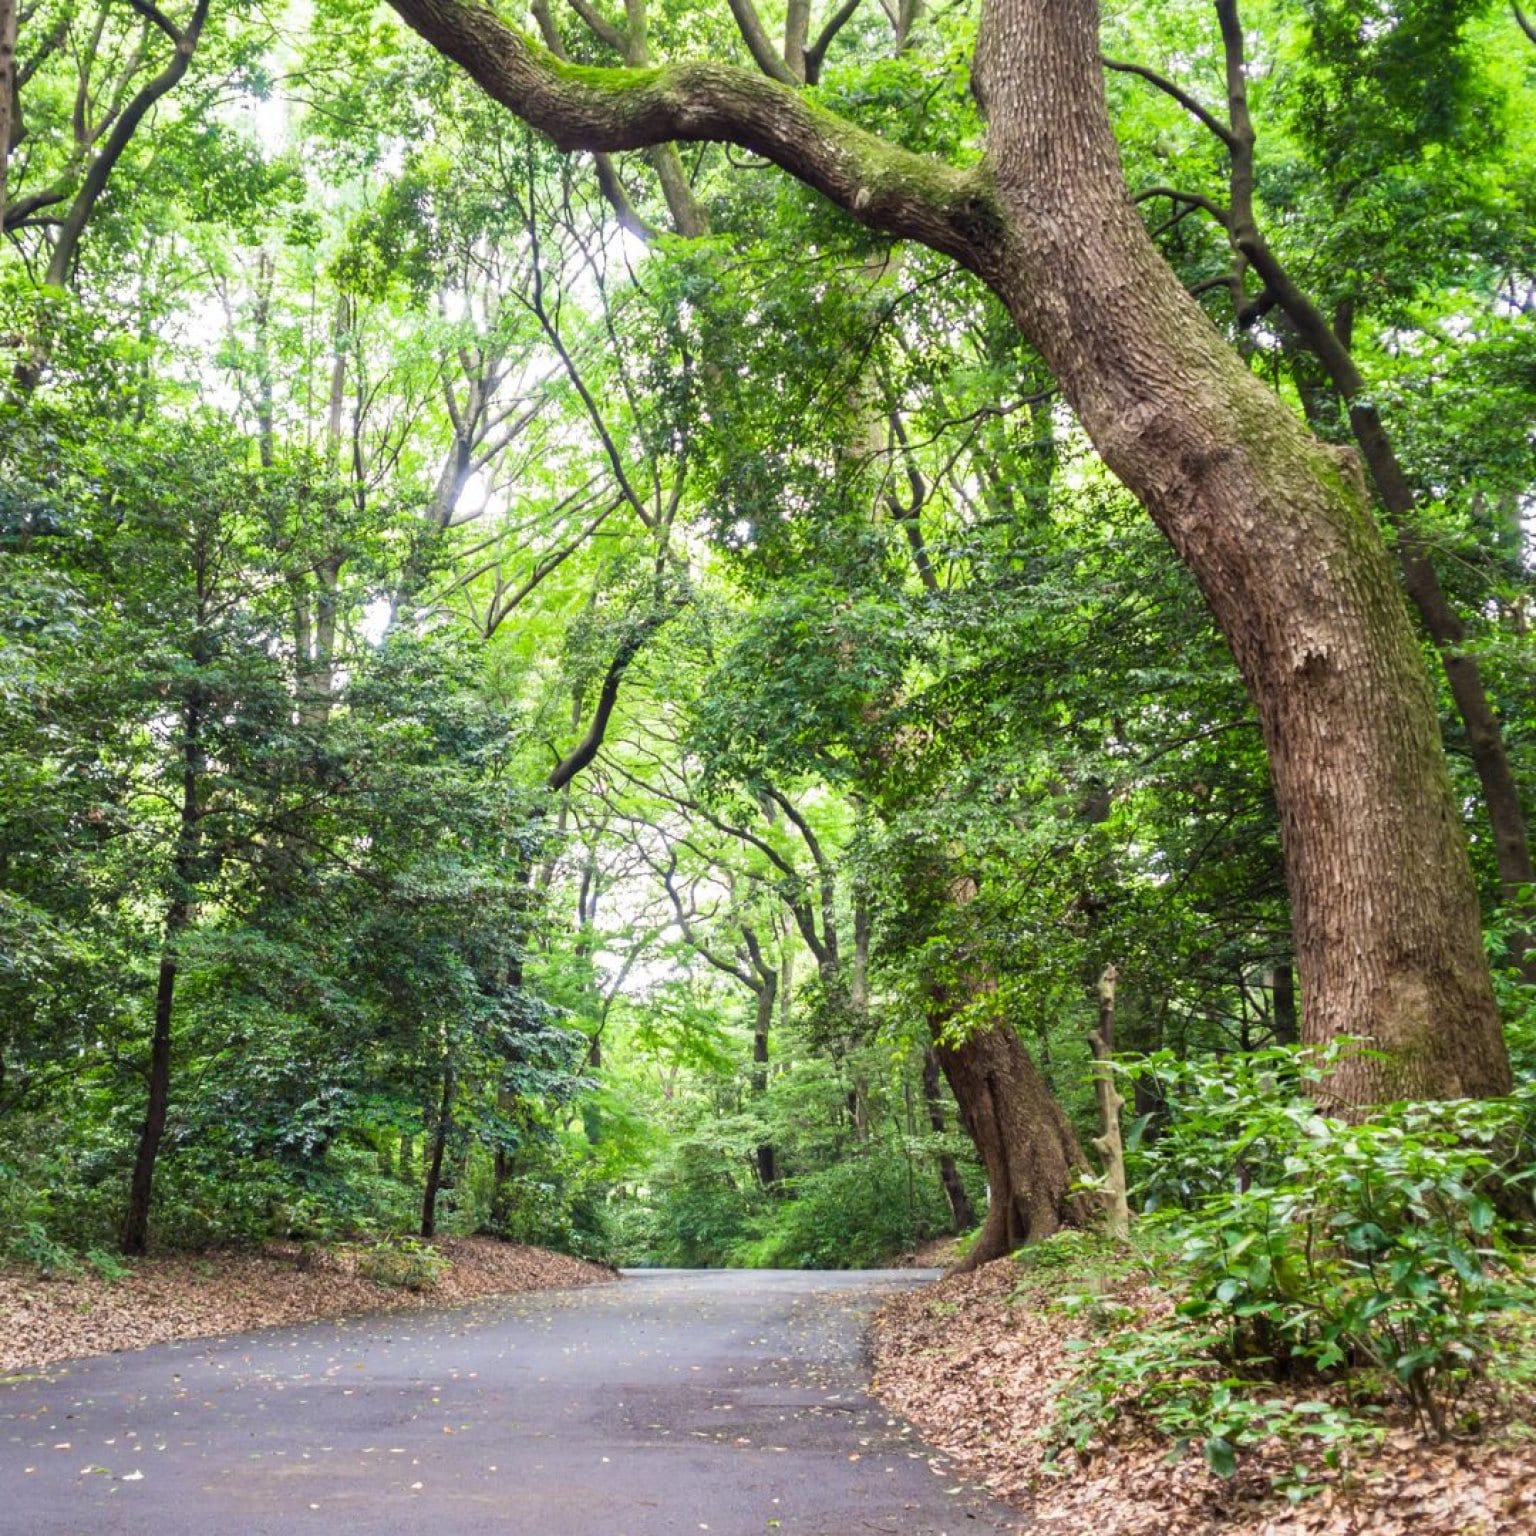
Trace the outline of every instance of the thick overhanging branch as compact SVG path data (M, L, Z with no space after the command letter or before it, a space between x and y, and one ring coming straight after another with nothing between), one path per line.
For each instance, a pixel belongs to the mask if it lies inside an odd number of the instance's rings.
M824 109L796 89L738 67L707 62L685 62L654 68L595 68L565 63L486 9L457 0L389 0L399 15L433 47L465 68L487 93L564 150L613 151L643 149L671 142L728 142L765 158L825 196L872 229L931 246L976 269L1001 229L984 172L962 171L894 146Z

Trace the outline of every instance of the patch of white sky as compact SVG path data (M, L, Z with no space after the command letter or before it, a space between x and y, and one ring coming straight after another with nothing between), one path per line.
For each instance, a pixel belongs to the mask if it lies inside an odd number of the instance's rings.
M217 109L225 122L249 134L269 163L290 155L295 148L303 105L295 80L301 55L315 18L312 0L280 0L266 9L274 40L266 62L269 85L265 90L250 89L227 98ZM218 292L210 291L186 306L177 323L177 341L194 368L198 394L208 405L238 415L244 406L236 381L213 362L230 333L236 312L251 297L237 270ZM407 145L401 140L384 146L370 181L343 185L323 179L312 162L302 164L309 202L330 215L365 204L374 190L403 168ZM454 512L454 521L506 516L515 488L500 484L488 468L469 477ZM469 288L447 285L434 297L439 317L451 326L466 322L482 331L490 324L486 295ZM625 230L611 226L598 244L610 264L637 270L649 254L645 243ZM602 287L594 267L585 264L562 276L565 294L577 309L590 313L602 302ZM549 382L549 357L534 355L502 381L505 391L530 395ZM388 612L370 617L367 628L382 633Z

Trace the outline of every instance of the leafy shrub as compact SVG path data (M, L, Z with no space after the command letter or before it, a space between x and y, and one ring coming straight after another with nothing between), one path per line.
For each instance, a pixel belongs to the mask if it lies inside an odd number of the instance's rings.
M792 1181L789 1198L776 1202L764 1236L741 1256L745 1262L760 1267L853 1268L876 1266L947 1228L948 1213L939 1182L925 1166L919 1179L909 1163L886 1152L852 1158Z
M1212 1469L1230 1475L1239 1451L1276 1435L1320 1448L1331 1465L1349 1442L1376 1433L1378 1399L1395 1393L1426 1433L1449 1434L1468 1386L1482 1375L1500 1340L1502 1319L1536 1300L1522 1273L1519 1228L1500 1211L1527 1176L1517 1157L1530 1113L1524 1100L1387 1105L1362 1125L1323 1116L1302 1091L1326 1070L1327 1060L1284 1049L1211 1066L1154 1058L1139 1070L1156 1071L1168 1096L1169 1119L1156 1141L1136 1147L1137 1187L1152 1213L1140 1239L1160 1252L1163 1284L1182 1299L1172 1314L1098 1342L1061 1405L1059 1442L1081 1450L1120 1412L1131 1405L1177 1441L1200 1444ZM1344 1403L1277 1393L1276 1382L1342 1384ZM1082 1313L1095 1299L1076 1295L1063 1304Z
M36 1268L44 1277L56 1274L76 1274L79 1270L78 1260L70 1250L52 1239L43 1225L36 1221L28 1221L9 1235L6 1246L7 1257Z
M515 1173L496 1190L487 1227L496 1236L589 1259L607 1261L615 1248L612 1214L608 1201L611 1185L590 1157L555 1138L528 1138L519 1149Z
M111 1284L115 1284L126 1278L130 1272L130 1266L118 1255L103 1249L96 1248L88 1251L85 1255L85 1261L99 1278Z
M435 1289L451 1265L447 1257L423 1241L406 1236L382 1240L362 1251L358 1264L358 1272L378 1285L418 1292Z

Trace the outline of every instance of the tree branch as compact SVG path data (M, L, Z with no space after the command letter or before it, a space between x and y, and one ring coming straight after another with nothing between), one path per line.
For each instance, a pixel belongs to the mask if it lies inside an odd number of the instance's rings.
M1204 211L1225 229L1228 225L1228 211L1205 195L1188 193L1164 186L1157 186L1137 193L1132 201L1139 203L1161 197Z
M569 4L592 33L608 47L623 56L627 50L627 39L623 30L603 16L588 0L569 0Z
M566 64L483 8L457 0L390 0L394 10L435 48L464 67L485 91L564 150L617 151L674 142L730 142L770 160L875 230L929 245L976 270L1002 230L985 171L957 169L891 145L809 101L788 86L737 67L699 61L646 69L599 69Z
M137 12L161 30L174 45L181 42L181 33L159 8L147 0L127 0L128 4Z
M65 288L84 229L117 163L143 119L157 101L175 87L186 72L208 14L210 0L199 0L185 30L177 36L175 51L167 65L138 91L118 120L106 144L93 161L66 218L50 260L46 281L52 286Z
M829 19L816 39L805 52L805 72L807 85L818 83L827 51L837 35L858 10L862 0L845 0L845 2Z
M1147 81L1176 101L1219 138L1230 149L1236 148L1237 140L1233 130L1218 119L1192 96L1172 81L1143 65L1101 56L1101 63L1108 69L1137 76Z
M550 791L559 792L593 761L602 745L624 675L648 638L666 622L673 609L653 611L632 628L619 645L605 675L597 706L587 733L582 740L550 773L545 785Z
M634 209L611 157L601 152L593 156L600 191L614 210L620 225L648 243L654 240L655 232ZM559 60L569 63L569 57L550 8L549 0L534 0L531 9L546 47ZM608 45L622 51L627 40L618 30L613 28L583 0L571 0L573 7L592 30Z
M775 49L757 12L752 0L727 0L740 33L757 65L766 76L791 87L799 86L799 82Z

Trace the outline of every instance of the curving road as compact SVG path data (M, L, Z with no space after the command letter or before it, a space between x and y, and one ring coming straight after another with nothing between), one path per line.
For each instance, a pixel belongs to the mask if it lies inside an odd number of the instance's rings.
M508 1297L452 1309L370 1317L170 1345L80 1362L0 1386L0 1531L25 1536L244 1536L248 1533L370 1532L370 1536L526 1533L530 1536L871 1536L945 1536L1018 1531L1021 1517L961 1482L909 1429L866 1395L861 1339L869 1310L890 1290L929 1279L923 1272L635 1272L618 1285Z

